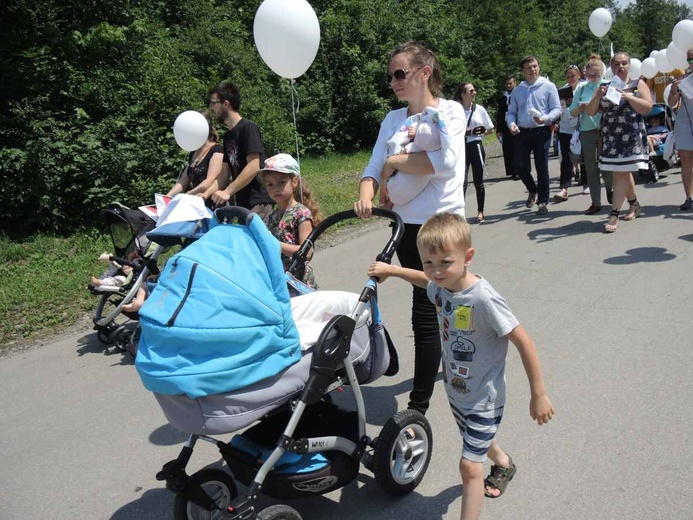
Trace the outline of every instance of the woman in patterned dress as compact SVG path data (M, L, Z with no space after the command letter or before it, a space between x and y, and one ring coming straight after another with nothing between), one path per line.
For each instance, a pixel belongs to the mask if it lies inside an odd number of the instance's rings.
M257 173L266 186L268 194L276 204L276 208L268 218L268 227L273 236L277 238L281 245L281 256L285 271L290 266L292 255L297 251L313 229L322 220L319 206L305 180L301 179L298 163L288 154L279 154L267 159L264 168ZM309 286L317 290L317 286L312 269L306 262L304 275L299 279Z
M629 80L630 56L622 51L612 56L611 63L614 79L609 85L601 85L586 108L586 113L591 116L602 113L601 126L600 170L613 172L614 193L612 207L608 222L604 228L604 233L612 233L616 231L619 219L619 213L624 200L628 199L629 211L623 220L630 221L640 216L641 208L636 195L633 173L641 169L647 169L649 156L644 117L652 108L651 92L643 79ZM607 93L612 86L612 92Z

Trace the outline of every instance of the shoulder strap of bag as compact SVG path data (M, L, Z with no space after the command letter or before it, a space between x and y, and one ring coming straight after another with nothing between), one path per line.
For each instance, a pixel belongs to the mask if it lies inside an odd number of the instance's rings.
M467 127L468 129L471 121L471 120L476 108L476 104L474 102L471 107L471 109L469 117L467 121Z

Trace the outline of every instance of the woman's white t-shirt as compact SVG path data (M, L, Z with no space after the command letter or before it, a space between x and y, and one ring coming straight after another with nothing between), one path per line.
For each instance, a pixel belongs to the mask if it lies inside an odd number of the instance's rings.
M477 104L470 120L471 107L469 110L463 107L465 115L465 121L469 121L467 129L473 129L482 125L486 130L494 128L494 125L486 110L483 106ZM466 143L480 141L483 139L483 135L476 136L474 135L466 135Z
M437 213L449 211L464 217L465 206L463 188L465 173L465 141L466 121L462 105L457 102L440 98L437 109L448 128L450 145L444 150L426 152L434 169L433 178L419 194L406 204L392 206L394 210L407 224L422 224L431 216ZM388 153L387 141L407 123L407 107L389 112L381 124L380 131L369 162L361 178L372 178L380 184L380 175Z

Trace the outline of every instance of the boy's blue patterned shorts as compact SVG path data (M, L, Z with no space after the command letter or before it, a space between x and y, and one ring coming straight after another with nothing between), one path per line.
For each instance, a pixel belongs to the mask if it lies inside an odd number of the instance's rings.
M451 402L450 403L451 409L463 439L463 444L462 457L473 462L485 462L488 450L497 431L503 415L503 407L490 410L483 410L461 409Z

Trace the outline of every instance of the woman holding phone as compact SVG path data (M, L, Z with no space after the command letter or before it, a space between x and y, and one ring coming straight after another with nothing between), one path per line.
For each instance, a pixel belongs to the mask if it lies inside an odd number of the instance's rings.
M585 111L588 104L601 84L605 70L605 66L599 55L593 53L588 59L585 70L586 77L588 81L577 89L572 102L569 108L571 115L579 118L579 134L587 183L591 200L591 204L585 212L586 215L592 215L600 212L602 207L599 156L599 140L601 117L600 113L590 116ZM601 176L604 182L607 202L611 205L613 198L613 172L601 170Z
M633 172L648 168L649 154L644 118L650 111L653 105L649 88L643 79L629 79L630 57L627 53L619 52L612 57L610 65L615 78L607 85L600 85L584 111L591 116L602 113L600 160L600 169L614 173L614 191L612 207L608 222L604 227L604 233L614 233L618 227L620 209L627 198L629 205L628 213L622 220L629 221L640 216L641 208L636 196Z
M476 95L476 89L472 83L463 83L458 86L454 99L462 104L467 123L466 136L466 152L465 179L463 189L465 197L468 183L469 168L471 164L477 202L477 223L484 222L485 190L484 184L485 168L485 150L483 144L483 136L493 133L494 125L484 107L475 103Z

